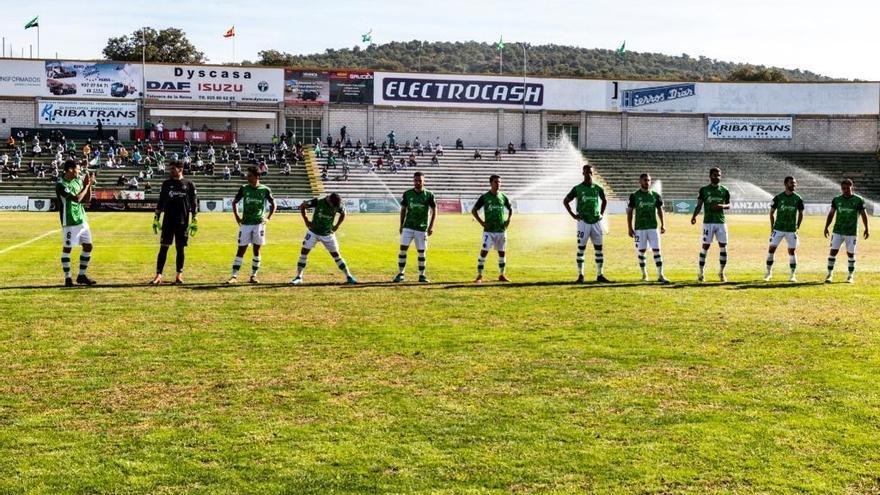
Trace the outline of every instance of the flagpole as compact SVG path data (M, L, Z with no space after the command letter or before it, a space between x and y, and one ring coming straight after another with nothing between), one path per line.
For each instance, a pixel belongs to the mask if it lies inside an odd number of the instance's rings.
M503 74L503 46L500 50L499 72L499 76Z
M235 39L236 37L234 33L233 34L232 38L233 38L232 42L233 50L233 58L232 62L234 66L235 63L235 58L236 60L235 53Z
M40 58L40 26L38 22L37 29L37 45L38 49L37 58Z

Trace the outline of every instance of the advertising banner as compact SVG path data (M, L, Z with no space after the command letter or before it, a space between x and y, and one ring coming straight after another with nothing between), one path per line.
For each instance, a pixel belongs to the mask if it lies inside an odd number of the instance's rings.
M682 214L692 214L696 206L696 199L677 199L668 202L667 204L671 205L672 211L673 213Z
M400 207L395 200L388 198L368 198L368 199L359 199L359 211L362 213L392 213L400 211Z
M374 75L372 71L339 71L339 72L329 72L329 80L330 102L335 103L366 104L373 104L373 87Z
M27 196L0 196L0 211L27 211L29 203Z
M96 126L99 119L105 127L137 127L138 108L137 102L101 102L46 100L38 100L38 124L43 125L59 125Z
M522 109L524 102L527 110L606 110L605 93L606 81L540 78L529 77L524 81L522 77L395 73L376 72L374 76L373 99L376 105L477 108L499 108Z
M436 201L438 213L453 213L458 214L462 213L461 204L461 200L443 199L437 199Z
M289 69L284 69L284 100L286 104L306 105L311 104L323 104L329 102L330 92L330 86L329 73L325 71L308 71Z
M199 212L224 212L224 205L222 200L212 199L210 200L199 200Z
M45 69L43 61L9 60L0 61L0 95L9 96L36 96L41 94L46 86L45 81Z
M29 199L28 204L28 211L35 212L44 212L53 210L53 201L50 199Z
M60 61L44 61L45 81L45 86L43 90L38 96L72 97L79 98L116 98L133 100L139 97L142 74L142 64L107 62L94 62Z
M773 118L763 117L744 117L740 118L728 117L710 117L708 119L708 138L713 139L793 139L793 119L789 117Z
M185 65L146 65L146 97L163 100L215 102L225 102L232 101L250 103L265 103L272 104L282 102L284 95L284 70L278 68L232 67Z

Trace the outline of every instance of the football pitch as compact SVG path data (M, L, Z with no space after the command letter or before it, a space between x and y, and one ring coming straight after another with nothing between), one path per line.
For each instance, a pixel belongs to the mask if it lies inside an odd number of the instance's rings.
M208 493L880 493L880 360L880 238L859 241L856 285L845 284L846 257L838 256L835 284L823 284L828 242L822 235L823 217L806 217L801 233L798 284L787 283L788 259L784 247L777 251L775 281L762 282L769 228L766 216L730 216L729 284L717 284L718 246L709 252L706 284L695 283L700 231L686 216L670 214L662 251L670 286L640 283L635 253L622 216L613 216L605 244L606 276L616 283L575 285L575 223L564 215L515 215L509 235L507 262L511 284L472 284L481 231L468 215L440 215L428 249L428 285L416 284L415 251L410 249L407 284L389 284L397 269L397 215L350 215L338 234L342 253L361 285L348 286L321 244L311 253L303 286L289 287L305 229L298 215L277 215L269 225L259 285L226 286L238 231L231 214L200 214L200 231L187 251L186 285L150 287L158 244L148 213L90 213L94 250L89 274L100 286L63 289L57 214L1 213L0 252L0 493ZM497 277L496 254L486 260L486 281ZM591 247L585 257L588 279L595 275ZM239 279L248 280L249 251Z

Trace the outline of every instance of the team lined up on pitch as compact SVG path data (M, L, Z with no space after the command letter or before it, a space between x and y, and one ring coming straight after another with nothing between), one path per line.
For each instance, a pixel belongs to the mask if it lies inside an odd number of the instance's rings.
M154 233L160 234L160 247L156 263L156 274L150 284L161 285L168 252L172 243L176 249L176 284L182 284L187 241L198 232L198 203L195 185L183 177L183 163L174 160L169 166L169 178L163 182L152 226ZM70 263L72 248L82 246L76 285L95 285L95 281L87 276L93 245L84 205L91 200L94 172L82 174L79 162L68 160L64 165L64 174L55 187L59 202L63 243L61 260L66 286L74 286ZM260 172L255 166L247 169L247 184L240 187L232 203L234 218L239 225L238 246L227 283L236 283L248 246L253 246L249 283L258 283L262 246L266 244L266 225L277 210L270 188L260 183ZM603 225L607 202L603 188L594 182L592 165L583 165L583 181L573 187L562 201L566 211L577 223L577 283L584 283L584 260L588 242L593 244L597 283L611 282L604 276ZM398 272L393 281L404 282L409 247L415 243L420 283L429 282L426 273L428 238L433 234L437 208L433 193L426 189L424 173L415 172L412 187L403 194L400 210ZM657 270L657 282L665 284L660 236L666 232L662 198L651 186L651 176L643 173L639 179L640 188L630 195L627 208L628 235L634 240L642 281L648 280L646 251L650 247ZM319 241L327 250L350 284L358 283L341 255L335 233L347 217L342 200L337 193L301 203L299 211L307 228L292 285L302 284L309 253ZM722 170L716 167L709 170L709 184L699 189L691 225L703 211L702 235L697 281L704 282L707 253L715 240L719 248L719 280L726 283L728 233L725 215L731 204L729 191L721 183ZM470 212L483 228L482 244L479 253L475 283L482 283L485 262L490 249L498 252L499 282L509 282L506 272L506 233L513 215L512 203L501 189L501 176L493 175L489 177L490 189L478 198ZM841 182L841 194L832 200L824 231L826 238L833 220L826 282L831 282L836 258L841 247L845 246L848 258L847 282L853 283L859 216L864 226L863 238L869 237L865 199L853 193L853 182L847 179ZM764 281L771 280L775 253L782 240L786 241L789 255L790 281L796 282L798 233L803 218L804 202L796 190L797 180L786 176L783 191L772 199L770 214L771 231Z

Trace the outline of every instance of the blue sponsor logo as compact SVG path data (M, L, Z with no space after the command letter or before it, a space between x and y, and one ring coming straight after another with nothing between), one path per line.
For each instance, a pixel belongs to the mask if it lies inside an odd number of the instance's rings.
M54 108L54 104L48 103L43 105L40 113L42 118L44 118L49 121L54 121L54 117L53 112Z
M623 108L636 108L695 96L696 92L694 83L655 87L626 90L623 91Z

